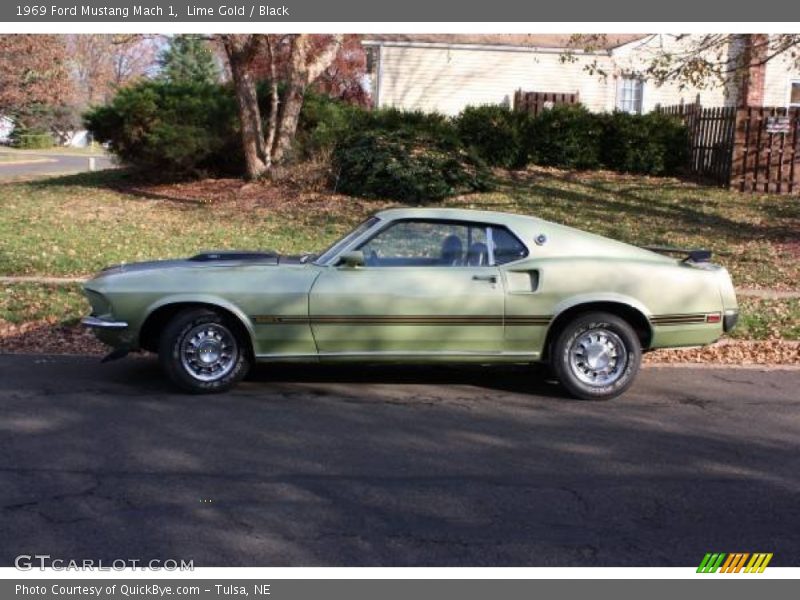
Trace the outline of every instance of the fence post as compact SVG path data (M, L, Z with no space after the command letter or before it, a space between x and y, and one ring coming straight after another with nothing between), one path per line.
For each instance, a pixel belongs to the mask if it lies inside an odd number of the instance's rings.
M744 191L747 155L748 121L749 123L748 112L747 108L737 108L735 114L735 120L733 144L731 156L731 172L729 186L732 190Z

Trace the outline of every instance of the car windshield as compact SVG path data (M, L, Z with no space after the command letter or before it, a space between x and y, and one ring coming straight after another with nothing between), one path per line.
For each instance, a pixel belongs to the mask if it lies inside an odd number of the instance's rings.
M380 220L378 217L370 217L349 233L337 241L316 258L314 263L320 265L325 265L335 256L351 243L355 239L360 236L374 225Z

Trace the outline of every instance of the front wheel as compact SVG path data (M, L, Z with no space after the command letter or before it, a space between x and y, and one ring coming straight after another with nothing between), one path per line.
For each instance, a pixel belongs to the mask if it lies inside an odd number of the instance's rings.
M251 364L243 336L236 325L216 312L205 309L189 309L178 314L169 323L162 334L159 347L159 361L163 369L173 382L186 391L197 393L208 393L226 391L245 376Z
M628 389L633 382L641 364L641 347L638 337L633 329L624 319L609 313L596 312L578 316L564 327L556 339L551 357L553 370L563 386L575 397L587 400L606 400L616 397Z

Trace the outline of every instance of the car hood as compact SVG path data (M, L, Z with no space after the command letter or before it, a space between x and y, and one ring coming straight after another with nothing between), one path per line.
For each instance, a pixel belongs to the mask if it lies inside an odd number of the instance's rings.
M100 271L94 278L102 278L107 276L178 268L227 267L236 267L247 265L277 266L281 264L302 264L313 258L309 255L291 256L285 256L274 252L227 250L223 251L210 251L201 253L188 258L180 259L159 260L119 264L107 267Z

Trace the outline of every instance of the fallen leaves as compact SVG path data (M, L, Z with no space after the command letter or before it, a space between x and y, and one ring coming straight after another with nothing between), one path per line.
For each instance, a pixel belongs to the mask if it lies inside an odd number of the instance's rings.
M0 320L0 352L15 353L58 354L76 354L105 355L110 349L97 340L92 333L77 325L66 325L53 323L46 320L33 321L17 324Z
M778 339L762 341L750 341L724 339L712 345L696 348L658 350L645 355L644 362L649 363L665 363L669 364L688 363L700 363L734 365L800 365L800 341Z

